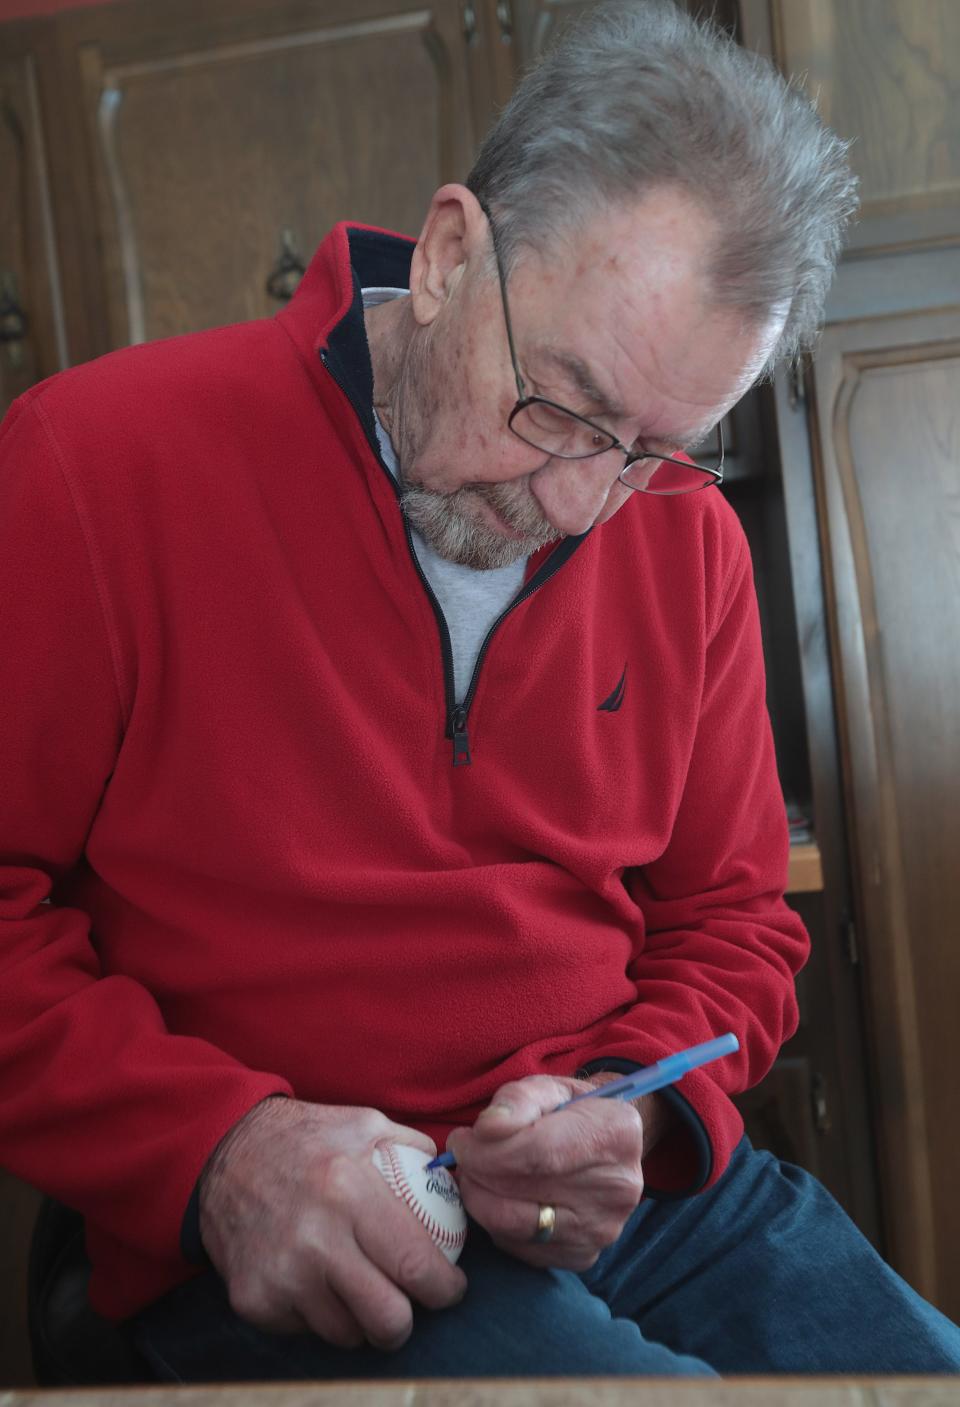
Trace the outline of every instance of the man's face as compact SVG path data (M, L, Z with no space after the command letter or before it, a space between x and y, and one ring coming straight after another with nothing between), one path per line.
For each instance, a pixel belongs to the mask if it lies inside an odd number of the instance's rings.
M765 327L744 327L737 311L710 309L701 272L710 233L703 212L675 190L662 190L629 207L605 210L580 236L519 260L507 283L516 353L527 393L545 396L597 422L627 445L666 454L695 445L748 389L762 368L783 322L773 318ZM584 461L557 459L519 440L506 425L517 396L498 279L490 272L490 228L476 209L459 244L448 239L432 273L442 295L432 303L414 300L418 324L398 414L401 477L408 517L442 556L481 569L503 566L549 542L608 520L634 493L618 482L624 455L616 449Z

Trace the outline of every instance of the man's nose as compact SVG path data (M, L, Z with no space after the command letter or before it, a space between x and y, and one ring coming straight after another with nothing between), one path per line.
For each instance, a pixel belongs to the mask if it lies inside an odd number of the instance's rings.
M589 459L572 460L550 457L530 478L530 488L551 526L567 535L578 535L611 517L631 495L631 490L617 480L622 458L612 451Z

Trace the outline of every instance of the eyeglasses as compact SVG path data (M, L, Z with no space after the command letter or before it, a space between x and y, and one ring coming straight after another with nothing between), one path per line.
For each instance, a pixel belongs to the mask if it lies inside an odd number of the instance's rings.
M566 407L544 397L527 395L515 349L506 288L506 278L492 219L487 211L499 278L509 348L519 396L508 418L508 428L522 441L552 456L565 459L588 459L619 448L625 461L617 480L632 490L660 496L675 496L722 484L724 455L722 428L718 424L719 464L713 468L673 457L629 449L607 430Z

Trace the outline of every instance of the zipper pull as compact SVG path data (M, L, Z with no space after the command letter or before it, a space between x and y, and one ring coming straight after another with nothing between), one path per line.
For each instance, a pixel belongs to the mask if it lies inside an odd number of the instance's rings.
M465 708L458 706L453 712L452 716L453 750L453 766L470 765L471 758L467 728L467 713Z

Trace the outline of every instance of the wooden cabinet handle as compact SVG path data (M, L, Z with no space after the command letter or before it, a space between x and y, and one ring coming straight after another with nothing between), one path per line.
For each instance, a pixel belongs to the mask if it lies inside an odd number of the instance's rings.
M306 269L305 263L296 251L293 232L287 227L281 233L280 254L266 281L266 290L269 296L277 301L286 302L292 297Z
M0 275L0 343L9 348L8 354L11 365L16 369L22 364L23 354L23 344L27 336L29 325L28 318L19 301L16 276L11 270L1 270Z

